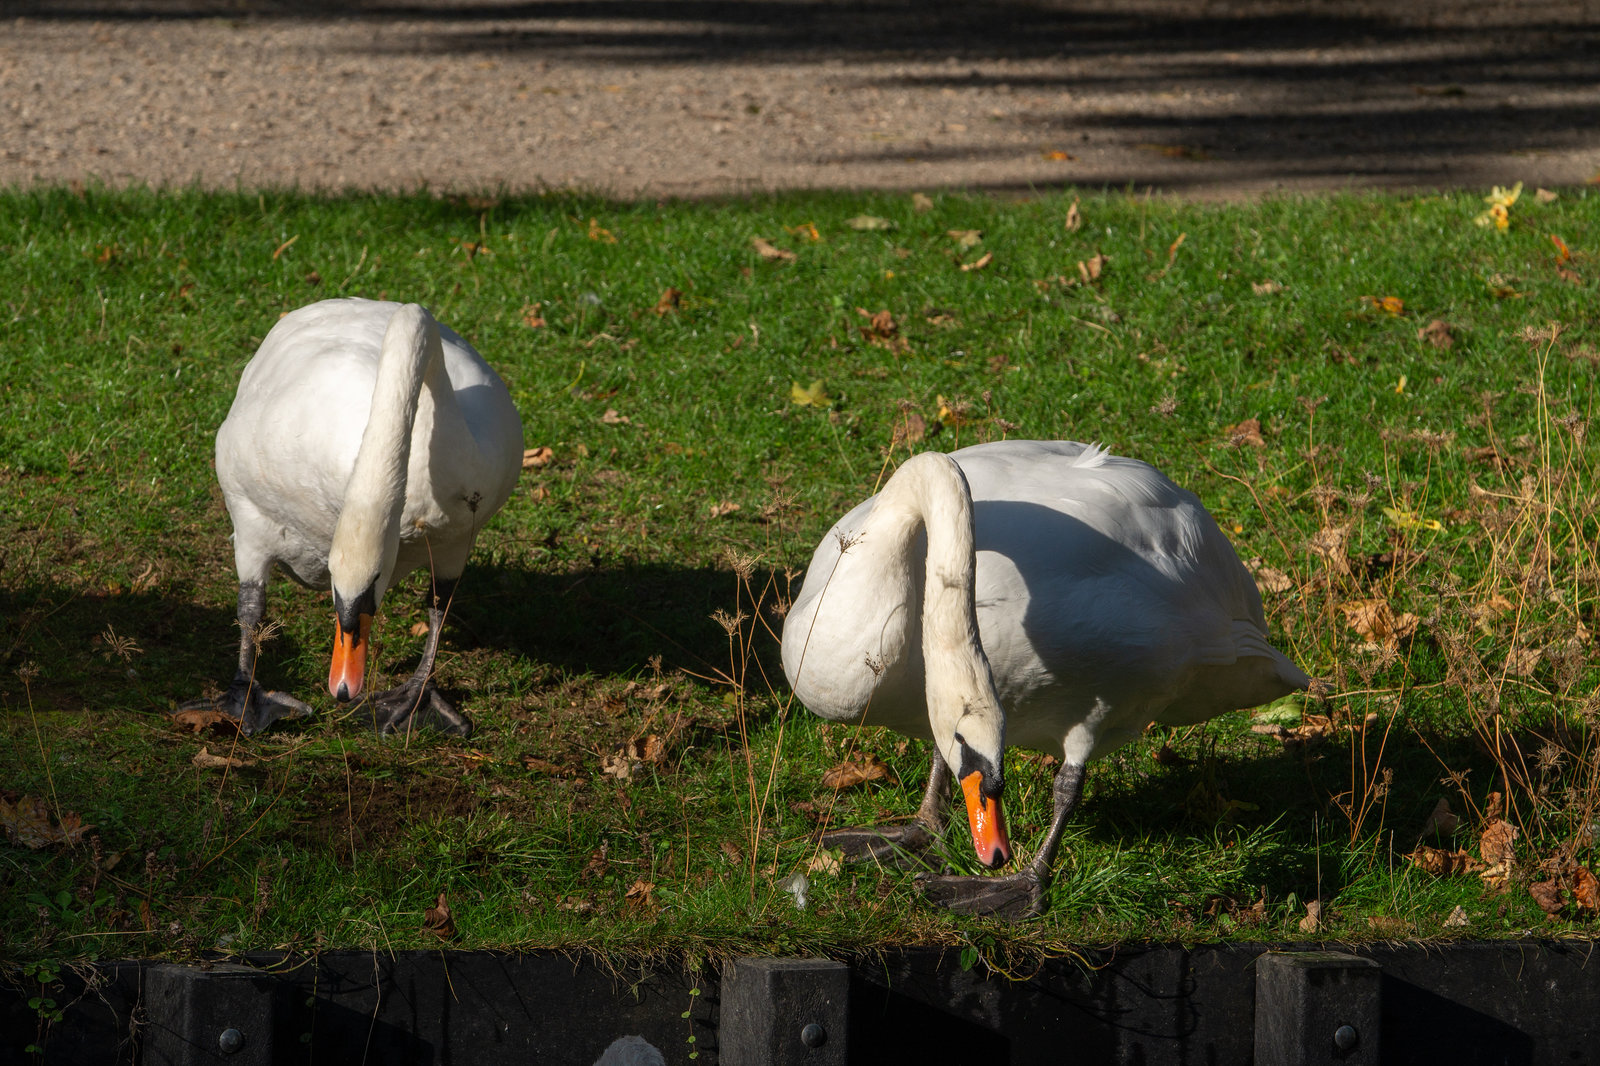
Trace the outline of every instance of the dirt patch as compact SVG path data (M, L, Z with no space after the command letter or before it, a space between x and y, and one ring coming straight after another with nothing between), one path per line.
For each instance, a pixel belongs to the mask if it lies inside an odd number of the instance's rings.
M15 17L0 36L0 183L43 181L452 190L582 188L625 197L698 196L803 188L965 188L1018 191L1067 185L1153 188L1211 197L1282 190L1580 183L1600 172L1600 22L1590 0L1423 0L1399 5L1368 0L1094 0L1026 3L634 2L556 5L457 0L317 5L246 0L40 0L6 5Z

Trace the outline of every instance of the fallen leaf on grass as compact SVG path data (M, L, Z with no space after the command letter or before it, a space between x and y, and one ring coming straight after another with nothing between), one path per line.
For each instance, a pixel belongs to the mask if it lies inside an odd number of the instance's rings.
M934 201L924 193L912 193L912 200L913 210L919 214L928 212L932 210L934 206Z
M832 397L827 393L822 379L816 379L809 386L803 387L798 382L792 382L790 397L792 403L801 406L827 407L832 401Z
M870 755L861 760L846 760L825 772L821 782L824 787L839 789L853 786L874 780L883 780L891 784L896 780L886 763L877 757Z
M738 511L741 509L741 505L730 501L724 501L713 504L709 510L709 517L714 518L718 518L723 517Z
M985 268L993 261L994 255L992 252L987 252L977 260L967 263L960 263L960 270L964 272L972 272L981 270Z
M794 252L773 245L762 237L757 236L751 238L751 244L755 251L764 259L770 261L793 261L798 258Z
M736 867L742 866L744 862L743 852L733 843L729 841L722 841L719 846L722 853L727 861L732 865Z
M531 303L521 308L521 314L524 325L530 328L542 328L547 324L546 319L542 316L540 303Z
M1306 933L1315 933L1319 930L1322 908L1320 901L1313 900L1308 902L1306 906L1307 913L1298 923L1299 930Z
M1515 862L1515 842L1519 834L1517 827L1501 819L1490 820L1480 838L1480 854L1484 862L1492 866Z
M1380 936L1394 938L1405 937L1410 929L1410 923L1400 918L1389 916L1373 915L1368 917L1368 924L1371 931Z
M973 229L953 229L947 231L947 235L956 241L959 249L963 251L970 249L982 241L982 231Z
M841 868L841 860L835 852L829 851L820 851L808 861L806 872L810 874L822 874L832 876L839 875Z
M1349 530L1348 526L1325 526L1311 537L1307 545L1312 553L1327 560L1333 567L1336 573L1343 575L1351 575L1347 547Z
M927 433L927 423L922 415L914 411L905 411L902 420L896 423L892 432L891 445L920 443L925 437Z
M601 768L602 774L612 777L620 781L629 781L640 765L625 752L614 752L602 757Z
M522 461L522 469L534 469L541 468L549 464L554 458L554 450L546 445L524 450Z
M1264 593L1279 593L1289 591L1293 586L1292 580L1283 572L1269 566L1259 566L1254 573L1255 579L1259 590Z
M854 230L863 231L885 231L894 229L895 225L892 221L877 216L867 215L858 215L846 220L845 224Z
M1284 287L1281 283L1268 279L1258 283L1252 283L1251 287L1254 293L1258 295L1269 295L1282 291Z
M419 637L428 633L430 628L426 621L418 621L409 627L409 633L414 637Z
M674 287L670 287L665 290L652 309L655 315L664 316L678 310L683 296L682 292Z
M81 816L73 812L63 812L58 823L52 823L47 805L41 798L24 795L12 802L0 795L0 827L13 842L35 850L54 844L74 845L80 843L84 834L94 826L82 824Z
M238 720L218 710L207 708L193 708L178 711L169 716L174 728L189 730L194 733L199 733L208 728L220 727L225 731L229 730L237 732L239 725Z
M1099 253L1085 261L1080 261L1077 266L1082 282L1088 284L1098 280L1105 271L1109 257Z
M1428 325L1420 328L1417 332L1418 341L1424 341L1436 348L1447 350L1453 348L1455 343L1454 328L1448 323L1441 319L1433 319Z
M1382 511L1392 524L1403 530L1414 530L1423 529L1436 532L1444 530L1444 525L1436 519L1425 518L1417 512L1391 507L1383 507Z
M1153 761L1162 766L1178 766L1190 763L1194 761L1179 754L1165 742L1161 747L1151 753Z
M603 424L614 425L624 425L631 424L631 420L626 416L621 415L613 408L609 408L601 415L600 420Z
M1068 210L1064 222L1064 229L1069 232L1077 232L1081 227L1083 222L1078 199L1074 199Z
M858 327L864 340L870 345L885 348L897 355L905 353L909 350L909 342L899 333L899 326L891 312L886 309L873 313L857 306L856 313L868 320L868 326Z
M1546 914L1552 917L1558 916L1562 910L1564 905L1560 884L1554 880L1530 883L1528 887L1529 894Z
M1340 604L1339 608L1350 625L1362 636L1372 643L1388 648L1397 647L1400 641L1409 637L1413 634L1421 619L1407 611L1395 616L1386 599L1377 598L1350 601Z
M235 757L216 755L209 752L207 747L203 746L193 757L191 761L192 765L204 769L216 769L239 768L254 765L255 760L248 760Z
M589 222L588 239L604 243L613 244L617 243L617 238L607 229L599 225L597 219L591 218Z
M566 777L575 776L578 771L573 768L561 765L539 757L529 755L522 758L524 765L529 771L536 773L542 773L558 777Z
M1576 866L1570 878L1574 903L1582 910L1593 912L1600 912L1600 880L1586 867Z
M628 888L625 894L625 900L630 906L643 910L651 910L656 906L653 894L656 884L639 878Z
M1482 864L1473 859L1468 853L1462 850L1449 850L1434 848L1427 845L1419 845L1416 850L1404 857L1426 872L1438 877L1466 874L1482 868Z
M1377 297L1373 296L1364 296L1363 301L1376 310L1392 316L1400 316L1404 314L1404 303L1402 299L1394 296Z
M1464 928L1470 925L1470 920L1467 914L1461 906L1457 904L1442 924L1447 928Z
M1504 672L1510 676L1527 677L1532 675L1543 657L1543 649L1519 645L1511 648L1507 653L1503 666Z
M815 243L820 242L822 238L817 226L811 222L807 222L794 226L785 226L785 231L792 235L807 241Z
M1255 418L1248 418L1235 425L1225 427L1226 445L1233 447L1247 445L1260 448L1265 446L1265 441L1262 435L1260 421Z
M440 892L434 905L424 911L422 931L431 933L442 940L453 939L458 933L453 919L453 915L447 903L445 892Z

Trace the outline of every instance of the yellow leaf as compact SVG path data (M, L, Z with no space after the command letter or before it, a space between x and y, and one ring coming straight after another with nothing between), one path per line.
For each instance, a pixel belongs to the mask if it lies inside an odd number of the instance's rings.
M617 243L617 238L608 230L600 226L596 218L591 218L589 222L588 239L611 244Z
M1437 532L1444 529L1443 524L1437 520L1425 518L1419 514L1412 511L1388 507L1383 507L1383 512L1397 528L1409 530L1424 529Z
M808 387L803 387L797 382L792 382L790 395L791 403L801 406L827 407L833 400L826 390L822 379L816 379Z

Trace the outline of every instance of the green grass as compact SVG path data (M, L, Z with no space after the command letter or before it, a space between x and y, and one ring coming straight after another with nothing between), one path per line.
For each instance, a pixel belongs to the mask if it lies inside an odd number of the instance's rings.
M1085 196L1080 230L1064 228L1071 197L1008 203L945 194L920 213L909 196L806 196L721 204L622 205L584 198L452 199L41 190L0 192L0 252L7 267L0 336L0 798L34 797L95 827L78 846L0 847L0 940L14 959L435 943L422 914L444 892L464 946L712 956L745 951L833 951L910 942L959 944L993 962L1110 938L1299 938L1307 901L1322 901L1321 937L1505 935L1527 928L1590 930L1592 914L1575 904L1548 920L1526 886L1593 861L1596 583L1593 416L1600 197L1583 189L1514 204L1507 233L1474 225L1481 197L1343 197L1207 207L1120 196ZM1048 916L1016 926L931 911L899 870L814 871L805 912L777 884L814 860L816 824L909 815L927 769L926 747L877 730L827 726L789 703L772 638L778 605L822 532L908 451L891 441L916 415L930 428L919 449L1011 436L1084 438L1157 464L1204 499L1241 551L1282 576L1265 598L1277 641L1330 687L1328 736L1289 748L1234 715L1202 729L1155 733L1092 768L1087 798L1067 835ZM281 312L337 294L419 300L472 341L509 383L530 445L553 449L483 535L458 599L439 674L479 727L469 742L379 740L325 696L329 597L274 582L262 679L318 705L321 716L250 739L175 731L167 712L232 672L235 577L210 451L243 364ZM1455 836L1430 842L1473 852L1494 791L1522 833L1502 889L1475 875L1435 878L1404 859L1440 797L1463 817ZM1038 754L1013 752L1007 805L1024 857L1048 823L1050 767ZM392 678L416 663L417 579L384 603L377 669ZM1417 616L1416 632L1385 649L1351 628L1344 607L1367 598ZM851 753L881 756L897 779L832 794L821 773ZM624 780L603 771L625 744L665 743ZM192 765L201 745L251 763L225 773ZM906 344L874 343L867 314L885 310ZM1418 338L1434 318L1454 327L1452 349ZM957 868L975 861L958 824L946 844ZM821 381L827 403L799 406L790 391ZM769 262L751 246L758 235L797 257ZM863 213L891 220L893 230L851 228ZM981 230L982 242L961 250L949 230ZM668 287L682 292L675 311L654 311Z

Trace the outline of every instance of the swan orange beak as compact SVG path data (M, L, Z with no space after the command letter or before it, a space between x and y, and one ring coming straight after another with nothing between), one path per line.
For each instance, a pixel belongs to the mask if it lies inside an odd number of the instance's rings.
M983 775L974 771L962 780L972 838L980 862L992 869L997 869L1009 861L1011 851L999 797L985 797L981 790Z
M349 631L336 619L336 633L329 678L329 691L338 700L347 701L359 695L363 686L366 652L373 615L363 613L359 615L358 629L354 632Z

